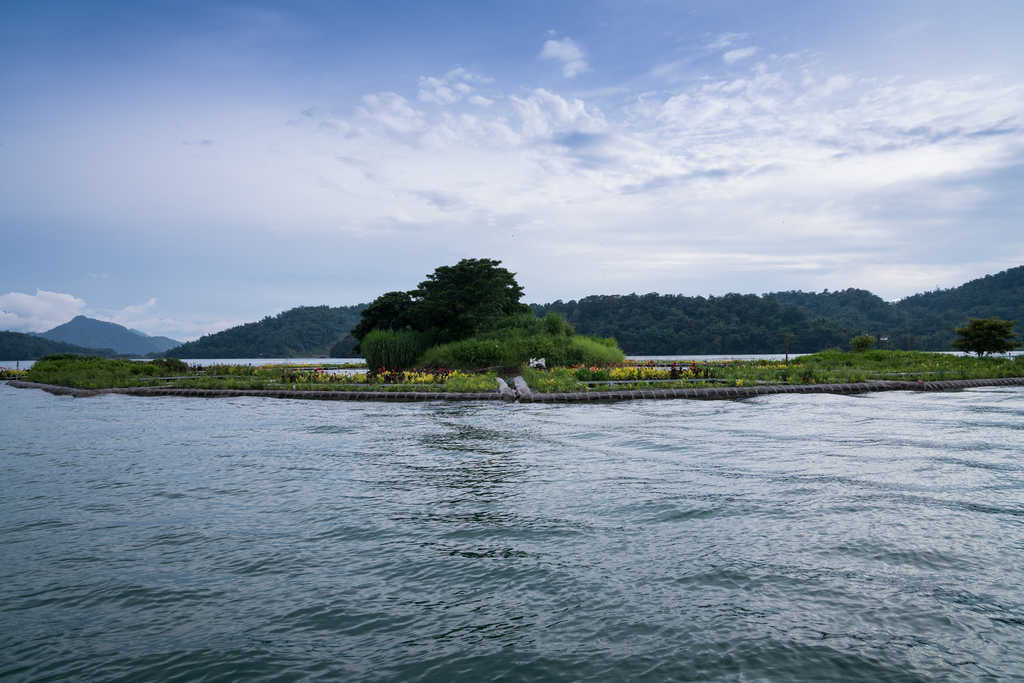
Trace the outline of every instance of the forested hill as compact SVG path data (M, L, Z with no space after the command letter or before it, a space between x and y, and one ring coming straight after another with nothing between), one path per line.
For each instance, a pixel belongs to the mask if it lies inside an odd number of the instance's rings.
M892 304L865 290L853 289L818 293L797 291L777 292L762 296L733 294L710 298L657 294L589 297L566 303L530 304L537 316L553 310L567 318L579 333L615 337L626 353L636 355L778 353L784 350L784 334L792 334L791 352L813 352L829 347L848 348L851 337L864 333L889 338L879 346L891 348L948 351L955 336L954 328L963 326L969 318L999 317L1005 320L1024 320L1024 265L969 282L960 287L921 293Z
M785 350L784 334L792 335L790 352L813 352L825 348L846 346L857 331L837 323L812 319L804 309L797 307L784 307L772 296L729 294L722 297L691 297L653 293L644 295L624 295L592 296L566 303L559 301L544 305L530 304L538 317L552 311L562 315L582 334L614 337L625 352L633 355L780 353Z
M205 335L199 339L168 350L165 356L187 359L255 358L260 356L288 358L327 355L339 341L334 355L351 355L351 348L357 343L348 333L360 321L360 313L366 304L346 307L331 307L327 306L299 307L259 321L234 327L215 334Z
M785 350L784 334L791 335L791 352L812 352L831 347L848 348L851 338L863 332L890 339L880 347L946 351L955 337L954 328L964 325L970 317L998 317L1011 320L1024 320L1024 265L966 283L960 287L915 295L893 304L865 290L853 289L818 293L797 291L779 292L762 296L731 294L720 297L692 297L662 294L591 296L577 301L530 304L534 313L541 316L550 311L563 315L582 334L614 337L629 355L780 353ZM189 342L166 352L167 356L187 358L298 357L316 355L349 356L356 341L348 333L358 324L364 304L347 307L301 307Z
M117 352L109 348L88 348L64 342L60 342L29 334L6 331L0 331L0 360L7 361L34 360L45 355L61 353L73 353L81 355L96 355L113 358L118 356Z
M984 318L997 316L1004 320L1024 320L1024 265L974 280L957 287L916 294L891 304L866 290L850 289L832 292L808 293L799 291L777 292L772 295L786 306L804 307L812 317L825 319L878 336L888 337L890 348L929 350L948 350L955 336L954 329L963 326L969 318Z
M954 328L963 326L969 318L999 317L1005 320L1024 320L1024 265L969 282L960 287L921 293L892 304L865 290L853 289L819 293L796 291L778 292L762 296L733 294L708 298L658 294L588 297L575 301L530 306L538 316L553 311L569 319L579 333L614 337L629 355L777 353L784 351L784 334L792 334L791 352L813 352L829 347L848 348L850 338L864 332L889 339L879 346L891 348L948 351L955 336Z

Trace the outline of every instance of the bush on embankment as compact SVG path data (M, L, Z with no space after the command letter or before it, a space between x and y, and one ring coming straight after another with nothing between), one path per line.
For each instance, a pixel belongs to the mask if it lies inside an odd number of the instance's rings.
M542 319L527 314L511 317L496 328L469 338L432 347L419 358L418 365L425 367L475 368L499 366L519 366L534 358L544 358L547 366L603 365L623 362L625 356L614 340L574 335L571 326L554 313Z

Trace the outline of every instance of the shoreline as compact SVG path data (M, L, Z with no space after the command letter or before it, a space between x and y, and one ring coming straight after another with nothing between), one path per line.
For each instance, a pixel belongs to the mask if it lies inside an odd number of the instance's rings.
M496 401L526 403L601 403L649 399L686 399L709 400L738 399L777 394L834 394L851 395L887 391L951 391L990 386L1024 386L1024 378L994 378L927 382L921 381L876 381L842 384L771 385L682 389L653 389L591 392L553 393L533 393L491 392L481 393L271 390L184 389L169 387L133 387L88 390L9 379L7 384L16 388L39 389L55 395L83 398L105 394L122 394L136 396L172 396L202 398L256 397L282 399L391 402L478 401Z

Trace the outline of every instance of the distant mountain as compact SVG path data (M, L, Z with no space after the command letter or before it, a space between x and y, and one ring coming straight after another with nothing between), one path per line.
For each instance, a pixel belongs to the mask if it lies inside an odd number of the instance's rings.
M182 343L166 337L150 337L113 323L93 319L79 315L69 322L37 335L53 341L63 342L89 348L110 348L118 353L144 355L152 353L161 353Z
M262 320L234 327L167 350L165 356L187 359L211 359L268 357L291 358L327 355L334 350L334 355L350 355L356 340L348 333L360 321L360 313L366 304L346 307L331 307L327 306L299 307Z
M0 360L9 361L34 360L45 355L60 353L73 353L81 355L96 355L106 357L114 357L118 354L112 349L108 348L103 349L87 348L63 342L57 342L35 335L14 332L0 331Z

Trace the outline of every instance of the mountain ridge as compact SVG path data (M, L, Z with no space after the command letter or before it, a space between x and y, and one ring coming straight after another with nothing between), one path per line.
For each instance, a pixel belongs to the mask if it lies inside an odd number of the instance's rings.
M142 355L162 353L182 343L166 337L145 336L118 324L103 321L80 315L68 322L36 335L53 341L67 343L86 348L109 348L120 354L135 354Z
M600 295L564 302L560 300L547 304L529 304L537 316L552 312L561 314L582 334L615 337L629 355L782 353L788 338L791 353L816 351L829 347L848 348L850 338L864 333L889 338L878 346L909 350L949 351L956 329L972 318L1000 317L1005 320L1024 320L1024 265L968 281L958 287L915 294L891 303L866 290L854 288L816 293L797 290L743 295L734 293L719 297L650 294ZM348 333L359 321L363 304L352 306L303 306L153 353L182 358L221 358L350 356L356 340ZM86 352L116 352L118 347L96 348L80 344ZM140 340L165 338L140 336L125 328L121 329Z

